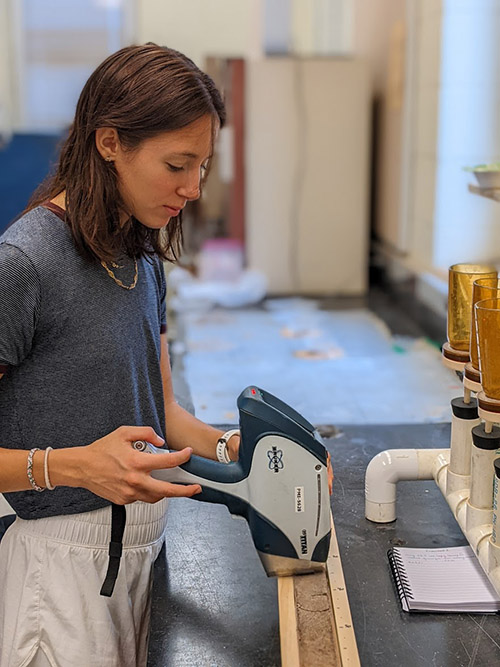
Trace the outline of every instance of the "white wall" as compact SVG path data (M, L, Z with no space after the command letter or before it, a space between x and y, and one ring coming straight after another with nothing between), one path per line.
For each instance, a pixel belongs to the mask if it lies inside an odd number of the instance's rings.
M354 22L354 52L370 56L373 92L382 99L387 95L386 84L389 29L404 7L406 16L406 69L404 85L405 108L402 115L401 142L389 146L387 135L379 134L379 147L387 151L386 164L378 164L379 198L377 230L382 238L399 251L397 262L417 275L431 274L445 283L448 266L454 262L500 260L500 204L469 193L467 186L474 178L462 170L464 166L500 159L500 3L496 0L388 0L368 4L363 0L356 0ZM401 165L400 175L390 175L386 165L392 161ZM386 129L394 135L397 125L392 118Z
M7 21L0 26L0 37L5 26L11 42L9 50L9 39L2 39L3 50L8 54L10 61L9 67L11 79L15 85L11 85L11 98L14 111L14 129L19 132L58 132L72 122L76 103L81 90L91 72L108 55L132 40L129 29L132 0L120 2L103 0L74 0L70 3L65 0L0 0L8 8Z
M352 47L356 56L365 58L369 63L371 90L373 95L382 95L386 89L389 52L389 45L391 29L395 22L404 18L405 14L404 2L400 0L379 0L367 3L366 0L351 0L353 9L352 26Z
M353 0L353 51L357 57L362 57L369 64L370 80L370 91L373 104L376 100L377 113L375 126L377 154L376 159L376 181L374 226L378 238L391 247L402 251L406 250L406 236L400 209L402 188L401 179L404 104L405 87L404 82L405 52L405 3L400 0L378 0L374 3L363 0Z
M14 86L15 74L13 56L13 45L11 39L11 6L9 0L0 0L0 42L2 45L2 56L0 59L0 147L3 142L8 140L11 134L13 126L14 108Z
M352 38L353 4L352 0L292 0L289 4L291 19L291 49L294 53L306 56L331 55L337 55L352 52Z
M137 11L138 28L136 37L139 42L152 41L178 49L193 59L199 66L203 66L205 55L233 57L260 58L267 52L282 54L286 52L310 56L345 53L351 51L352 33L352 0L168 0L139 0Z
M262 0L171 0L167 2L155 0L140 0L137 9L137 39L139 43L151 41L180 50L196 62L197 66L203 66L206 54L230 57L257 57L261 54L263 37Z
M410 130L411 144L406 167L409 184L409 225L410 231L408 264L418 273L430 272L445 279L449 265L457 262L498 260L500 256L500 205L468 192L468 183L473 182L473 177L462 170L464 166L500 159L500 71L499 66L500 4L494 0L410 0L414 13L415 50L411 55L413 63L413 111Z
M411 50L408 54L407 83L411 100L410 114L406 119L409 144L404 166L407 191L407 204L404 212L408 233L408 263L417 273L430 271L432 274L438 268L434 264L434 241L437 163L438 159L438 123L441 71L442 0L424 1L410 0L409 22L408 31L412 33Z
M467 184L474 181L471 175L463 171L463 166L500 160L500 3L494 0L444 0L443 5L439 118L438 158L436 176L436 201L433 243L433 264L443 270L453 263L468 261L486 261L500 258L500 204L468 193Z

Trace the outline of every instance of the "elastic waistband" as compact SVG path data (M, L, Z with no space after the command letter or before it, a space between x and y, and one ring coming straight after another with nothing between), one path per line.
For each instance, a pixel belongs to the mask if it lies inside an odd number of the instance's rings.
M47 538L69 544L87 547L108 549L111 531L111 505L94 511L71 515L63 515L31 520L24 520L18 517L11 529L15 529L21 534ZM168 500L166 498L154 504L138 502L126 506L127 519L123 541L123 549L150 545L163 537L166 524Z

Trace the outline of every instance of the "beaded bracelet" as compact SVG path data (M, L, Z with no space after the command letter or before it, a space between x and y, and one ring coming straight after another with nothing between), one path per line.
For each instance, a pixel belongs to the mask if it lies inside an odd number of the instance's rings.
M29 451L27 462L27 476L31 486L36 491L40 492L44 491L44 488L39 486L36 482L34 478L32 470L33 466L33 457L35 452L40 450L40 448L34 448Z

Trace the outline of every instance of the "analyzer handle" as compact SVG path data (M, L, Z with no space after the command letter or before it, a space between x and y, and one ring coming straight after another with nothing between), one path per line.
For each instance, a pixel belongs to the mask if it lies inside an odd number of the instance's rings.
M246 475L239 461L228 464L218 462L198 456L194 455L186 463L179 466L153 471L152 475L162 480L174 483L192 484L197 483L203 485L211 481L229 485L241 481ZM147 441L135 441L132 446L139 451L155 454L165 453L170 450L162 448L157 448Z

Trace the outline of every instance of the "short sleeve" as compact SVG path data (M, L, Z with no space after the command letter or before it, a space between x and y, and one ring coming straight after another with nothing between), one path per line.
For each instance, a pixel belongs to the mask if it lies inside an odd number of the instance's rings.
M19 365L31 350L37 322L39 317L41 296L39 277L30 259L17 247L6 243L0 243L0 371L4 372L8 366Z

